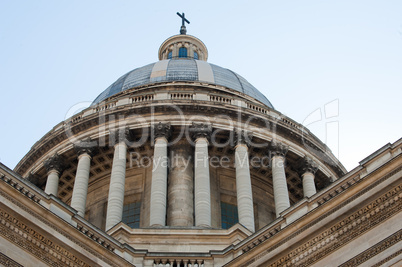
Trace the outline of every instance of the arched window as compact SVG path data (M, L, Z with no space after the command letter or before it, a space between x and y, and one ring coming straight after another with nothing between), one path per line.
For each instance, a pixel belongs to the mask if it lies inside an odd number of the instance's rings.
M198 60L199 59L198 54L198 53L194 51L194 59Z
M172 51L169 51L168 55L168 59L171 59L172 57Z
M179 52L179 58L183 58L187 57L187 48L183 47L180 47Z

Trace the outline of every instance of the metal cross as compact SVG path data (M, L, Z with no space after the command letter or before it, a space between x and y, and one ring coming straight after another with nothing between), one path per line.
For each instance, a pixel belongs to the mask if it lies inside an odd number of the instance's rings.
M180 14L178 11L177 14L180 18L181 16L182 22L182 26L185 26L185 22L187 22L189 24L191 23L185 18L185 14L184 13Z

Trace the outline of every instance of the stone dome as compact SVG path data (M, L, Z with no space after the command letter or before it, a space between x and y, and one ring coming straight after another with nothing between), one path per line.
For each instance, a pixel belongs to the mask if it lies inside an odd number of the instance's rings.
M264 95L240 75L228 69L209 63L205 61L188 58L182 59L169 59L163 60L132 70L121 77L100 94L93 102L92 105L95 105L121 92L140 86L163 82L182 81L192 81L219 85L245 94L257 100L270 108L274 108L272 104Z

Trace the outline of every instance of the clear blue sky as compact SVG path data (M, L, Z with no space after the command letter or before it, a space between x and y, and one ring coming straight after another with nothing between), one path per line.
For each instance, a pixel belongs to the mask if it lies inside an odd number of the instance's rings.
M0 4L0 67L1 90L0 121L0 161L13 168L35 142L65 118L69 109L76 104L90 102L101 92L123 74L133 69L157 61L158 46L167 38L179 32L180 21L175 12L184 12L191 23L187 28L188 33L201 39L209 49L209 62L231 69L244 77L268 97L277 110L301 123L305 123L320 138L329 145L348 170L356 166L358 162L388 142L393 142L402 137L401 107L402 85L402 1L341 0L337 1L231 1L176 1L36 1L2 0ZM313 123L315 116L321 111L322 119Z

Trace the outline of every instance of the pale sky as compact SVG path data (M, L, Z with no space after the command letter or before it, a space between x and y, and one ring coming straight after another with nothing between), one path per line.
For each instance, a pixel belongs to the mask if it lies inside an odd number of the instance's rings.
M233 70L245 78L265 95L277 110L298 122L303 123L328 145L348 170L357 166L358 162L384 145L402 138L401 106L402 88L402 1L371 0L305 1L111 1L39 1L0 0L0 77L1 81L0 130L0 161L11 168L29 151L30 147L57 124L65 119L68 112L74 105L82 103L88 105L105 89L126 72L156 61L159 46L166 38L179 33L181 22L175 12L184 12L191 24L187 26L188 33L202 39L209 51L208 62Z

